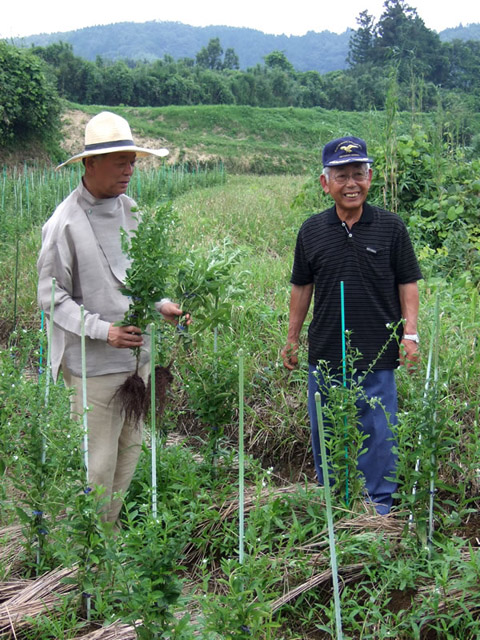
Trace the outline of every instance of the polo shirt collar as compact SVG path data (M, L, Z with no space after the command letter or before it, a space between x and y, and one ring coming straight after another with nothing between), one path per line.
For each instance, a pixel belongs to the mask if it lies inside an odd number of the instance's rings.
M369 223L373 222L374 218L374 210L372 206L365 202L363 206L363 210L362 215L358 223ZM341 221L336 212L336 205L327 210L328 220L328 224L336 224Z

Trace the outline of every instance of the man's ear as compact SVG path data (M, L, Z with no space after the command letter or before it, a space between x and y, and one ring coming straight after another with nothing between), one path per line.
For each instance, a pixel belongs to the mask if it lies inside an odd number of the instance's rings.
M324 192L327 194L329 193L329 188L327 180L324 174L321 174L320 177L320 183L322 187Z
M96 160L95 156L86 156L88 157L84 158L83 162L85 169L85 173L90 173L94 167L96 162Z

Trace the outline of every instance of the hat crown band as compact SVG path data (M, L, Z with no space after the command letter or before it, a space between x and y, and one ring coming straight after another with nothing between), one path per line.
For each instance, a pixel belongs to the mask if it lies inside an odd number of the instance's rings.
M85 144L85 151L104 150L102 149L110 148L130 146L136 146L131 138L130 140L122 140L102 142L90 144Z

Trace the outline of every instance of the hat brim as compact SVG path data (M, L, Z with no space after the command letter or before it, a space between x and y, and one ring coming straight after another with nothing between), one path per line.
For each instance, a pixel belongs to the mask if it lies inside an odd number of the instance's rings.
M83 152L72 157L57 166L56 170L68 165L78 162L85 158L93 156L125 151L136 153L137 157L155 156L156 157L164 157L169 154L169 150L165 148L162 148L155 150L139 147L132 145L124 145L126 146L112 147L106 147L106 148Z
M356 163L366 163L373 164L373 159L367 157L361 156L363 157L350 157L342 159L330 161L329 163L324 164L324 167L333 167L347 164Z

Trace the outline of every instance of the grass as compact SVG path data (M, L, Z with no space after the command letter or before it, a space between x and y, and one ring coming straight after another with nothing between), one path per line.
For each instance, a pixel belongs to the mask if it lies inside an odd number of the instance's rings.
M384 126L385 114L381 112L359 113L347 113L336 110L288 108L265 108L245 106L218 105L214 106L199 105L192 107L161 107L155 108L105 107L127 118L135 134L151 141L156 140L169 149L172 162L194 164L198 162L215 163L221 161L230 173L285 174L303 174L320 163L322 144L334 137L355 134L371 141L377 138L378 133ZM398 116L398 127L401 132L409 132L413 122L412 114L404 113ZM102 108L71 104L72 108L93 115ZM431 115L419 115L415 118L429 122ZM78 148L83 145L80 134Z

